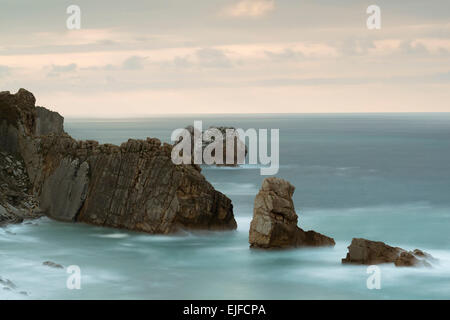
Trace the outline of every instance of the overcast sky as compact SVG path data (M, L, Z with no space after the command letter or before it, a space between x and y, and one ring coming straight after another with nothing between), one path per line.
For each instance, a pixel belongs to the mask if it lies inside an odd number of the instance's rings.
M376 1L346 0L131 0L124 1L90 0L67 1L63 0L0 0L0 90L16 91L21 86L33 92L39 104L55 110L66 116L130 116L160 113L200 113L359 112L450 111L450 0L380 0ZM81 7L81 30L67 30L67 7L73 3ZM381 30L367 30L367 6L377 4L381 9Z

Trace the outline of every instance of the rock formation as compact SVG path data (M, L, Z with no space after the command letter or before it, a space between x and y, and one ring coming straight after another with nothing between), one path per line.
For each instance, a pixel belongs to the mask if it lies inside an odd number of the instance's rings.
M250 227L249 239L250 247L255 248L283 248L309 246L335 246L334 239L313 231L305 231L297 226L298 218L294 208L292 198L295 188L287 181L279 178L271 177L264 179L261 188L254 201L254 212L252 221Z
M371 265L385 263L393 263L397 266L430 266L430 262L434 260L432 256L417 249L413 251L407 251L398 247L392 247L380 241L372 241L360 238L353 238L351 245L348 247L349 251L347 254L346 258L342 259L342 264L358 264Z
M205 149L213 140L209 142L208 136L209 130L213 129L217 129L222 135L222 154L223 156L222 163L214 163L214 165L219 166L235 167L239 166L238 150L242 152L244 157L241 161L245 160L248 150L244 142L240 139L238 131L233 127L227 127L221 126L215 127L211 126L206 130L201 133L197 131L197 133L202 135L202 154ZM233 144L234 148L233 155L234 155L232 163L227 163L226 158L227 146L226 139L233 140ZM189 126L185 128L190 134L191 138L191 163L194 163L193 159L194 157L194 133L196 130L193 126ZM181 138L173 144L176 145L181 142ZM215 156L214 151L211 156Z
M51 261L46 261L42 263L44 264L42 265L47 266L51 268L59 269L63 269L65 268L61 265Z
M0 131L7 134L9 138L0 140L0 150L8 151L23 159L30 181L32 193L39 198L42 209L49 217L64 221L73 221L153 233L169 233L184 229L228 230L237 228L232 209L231 200L213 188L202 175L198 166L192 165L174 165L171 160L172 145L163 144L157 139L135 140L131 139L119 146L108 144L101 145L94 140L77 141L63 131L63 118L56 113L35 106L34 95L21 88L18 93L0 92Z
M0 152L0 226L11 223L19 223L26 219L36 218L42 216L41 210L39 208L37 199L30 194L30 185L24 163L20 158L6 152Z

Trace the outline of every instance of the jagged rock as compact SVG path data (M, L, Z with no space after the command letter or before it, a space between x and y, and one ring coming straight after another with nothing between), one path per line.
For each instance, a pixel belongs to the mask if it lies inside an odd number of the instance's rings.
M23 222L23 218L15 214L10 212L11 211L6 210L6 208L0 205L0 226L5 226L3 225L10 224L19 223Z
M417 249L413 251L407 251L398 247L393 247L379 241L375 241L359 238L353 238L351 245L347 248L349 249L346 258L342 259L343 264L349 263L354 264L358 264L371 265L385 263L393 263L397 266L430 266L430 261L435 260L432 256Z
M234 127L230 127L218 126L217 127L211 126L206 130L200 133L197 131L198 134L202 134L202 154L207 146L214 141L213 138L210 140L208 135L210 134L210 130L217 129L221 133L222 137L222 153L223 157L221 163L214 162L213 165L219 166L223 166L234 167L239 166L238 151L243 152L243 159L240 160L243 161L248 152L248 150L245 144L241 139L238 132ZM233 163L227 163L226 159L227 149L227 139L234 140ZM194 134L197 130L191 125L185 128L185 129L189 131L191 138L191 163L194 164ZM181 138L174 143L174 146L178 144L182 140ZM213 151L211 155L215 158L215 152Z
M41 216L41 214L37 204L37 199L30 194L30 184L23 161L17 155L13 155L3 151L4 152L0 152L0 226L12 223L19 223L26 219L36 218Z
M42 263L44 264L42 265L57 269L61 269L65 268L61 265L51 261L46 261Z
M283 248L309 246L335 246L334 239L313 231L305 231L297 226L298 218L294 208L292 198L295 188L287 180L273 177L264 179L261 188L254 201L254 212L250 227L249 240L251 248Z
M87 158L91 168L90 181L87 199L80 211L78 220L98 225L103 225L155 233L167 233L176 232L179 228L196 229L236 229L236 223L233 215L231 201L224 195L213 188L194 166L174 165L171 160L171 146L167 144L161 146L158 139L149 139L145 141L139 140L130 140L120 146L119 152L105 152Z
M157 139L137 140L131 139L119 146L108 144L101 145L94 140L77 141L64 132L61 126L62 117L55 116L51 111L36 110L34 96L22 88L15 96L7 92L0 93L0 133L4 124L16 129L15 144L0 142L0 149L8 148L16 150L23 158L30 181L33 194L39 197L42 206L50 217L66 221L73 221L153 233L169 233L184 229L228 230L236 228L231 201L224 195L213 188L200 172L200 168L195 165L175 165L171 160L172 145L163 144ZM55 118L56 124L51 123Z

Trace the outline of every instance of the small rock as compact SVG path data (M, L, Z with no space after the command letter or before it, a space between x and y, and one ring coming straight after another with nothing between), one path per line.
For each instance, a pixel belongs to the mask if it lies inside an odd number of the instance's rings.
M64 267L61 265L51 261L46 261L42 263L44 264L43 265L50 267L59 269L63 269Z
M6 287L11 289L15 289L17 287L12 281L8 279L4 279L0 277L0 284L4 285Z
M358 264L371 265L385 263L393 263L398 267L423 266L431 266L430 262L435 260L432 256L420 250L408 251L398 247L392 247L380 241L375 241L359 238L353 238L351 245L347 248L349 249L346 258L342 259L342 264Z

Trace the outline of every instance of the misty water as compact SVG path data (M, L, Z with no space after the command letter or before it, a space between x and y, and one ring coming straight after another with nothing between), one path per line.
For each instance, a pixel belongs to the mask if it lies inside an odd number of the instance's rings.
M17 287L11 290L0 290L0 298L7 299L321 299L450 299L450 116L446 114L330 114L324 115L238 115L167 117L120 120L96 119L66 119L65 130L77 139L91 139L118 144L130 138L156 137L168 143L173 129L192 125L194 120L203 120L203 126L222 125L244 128L280 128L280 170L277 176L287 179L296 187L294 202L302 229L313 229L336 239L335 248L307 248L268 252L249 250L248 231L252 215L254 198L264 178L257 167L246 165L239 168L203 167L203 174L219 190L232 199L238 227L237 231L184 233L170 236L153 235L87 225L56 222L45 218L0 229L0 277L11 280ZM367 290L367 266L341 265L342 260L353 237L362 237L409 249L420 248L440 260L430 268L397 268L389 264L381 265L381 290ZM67 266L76 264L81 268L82 280L80 290L69 290L66 286L67 274L65 269L53 269L41 264L48 260Z

